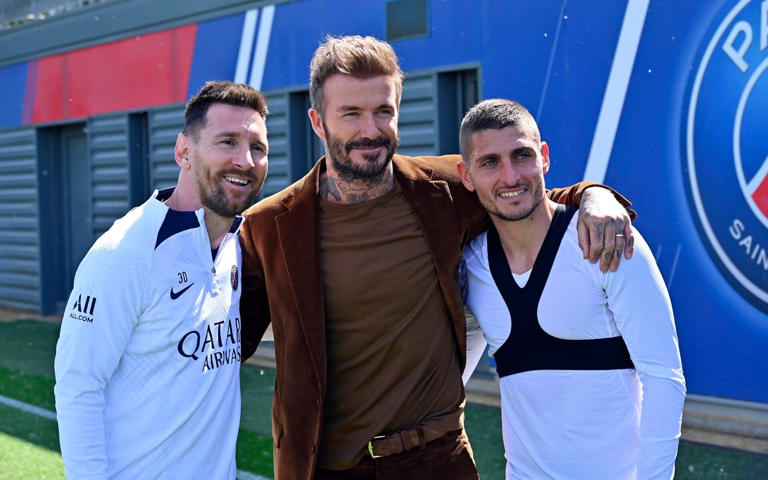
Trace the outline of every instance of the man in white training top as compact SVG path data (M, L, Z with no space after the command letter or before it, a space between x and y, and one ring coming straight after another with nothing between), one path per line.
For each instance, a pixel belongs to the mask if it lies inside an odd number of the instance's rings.
M253 201L263 185L267 171L266 102L261 94L249 86L226 82L208 82L186 106L184 131L178 135L174 157L181 169L176 187L154 193L151 198L122 217L94 244L79 266L64 315L55 360L55 396L62 454L68 479L235 479L235 450L240 414L239 370L241 357L241 325L239 314L241 255L238 234L242 218L238 216Z
M677 451L685 389L675 327L669 297L648 245L635 230L635 255L615 272L601 273L598 266L584 261L578 244L575 208L555 205L545 197L544 177L550 166L548 145L542 141L535 121L526 109L513 101L494 99L477 104L464 116L460 135L462 160L457 166L466 189L475 192L493 221L490 230L474 239L464 250L467 280L466 304L477 318L497 365L500 381L507 479L672 479ZM479 357L476 353L468 365L473 370Z

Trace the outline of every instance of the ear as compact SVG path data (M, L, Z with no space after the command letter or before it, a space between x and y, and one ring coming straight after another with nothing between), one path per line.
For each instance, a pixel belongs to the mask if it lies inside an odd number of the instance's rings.
M191 149L191 143L188 137L183 133L179 133L176 142L174 150L174 154L176 163L183 169L191 167L191 163L189 157Z
M326 139L326 133L324 129L323 121L322 116L319 111L313 108L308 109L308 114L311 124L312 128L318 137L325 141Z
M475 189L468 171L468 166L463 160L457 161L457 169L460 176L462 182L466 189L470 191L474 191Z
M549 170L550 164L549 150L546 142L541 142L542 168L543 174L547 174Z

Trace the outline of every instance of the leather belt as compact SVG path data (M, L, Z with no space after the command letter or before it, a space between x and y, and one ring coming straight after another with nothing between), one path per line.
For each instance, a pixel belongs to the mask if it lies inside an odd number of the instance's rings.
M423 447L427 443L442 437L447 433L425 426L420 426L413 428L375 437L368 442L368 452L373 459L398 454L419 447Z

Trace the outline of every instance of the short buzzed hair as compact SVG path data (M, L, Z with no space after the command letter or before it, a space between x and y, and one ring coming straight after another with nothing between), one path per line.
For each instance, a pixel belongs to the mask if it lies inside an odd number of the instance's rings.
M472 151L472 135L479 131L491 129L500 130L507 127L520 125L529 127L533 133L535 142L540 142L540 134L536 123L533 117L525 107L515 101L504 99L489 99L475 105L467 112L462 121L460 132L460 148L463 159L467 162Z
M205 126L207 110L214 104L223 104L255 110L264 118L268 115L268 111L265 98L259 91L248 85L224 81L208 81L195 96L190 99L185 108L183 133L189 137L195 138L199 129Z
M396 99L398 106L401 99L403 74L392 46L387 42L368 36L351 35L339 37L327 36L317 49L314 54L310 64L310 94L311 106L322 115L324 114L322 87L327 78L335 74L342 74L365 79L380 76L391 76L395 77Z

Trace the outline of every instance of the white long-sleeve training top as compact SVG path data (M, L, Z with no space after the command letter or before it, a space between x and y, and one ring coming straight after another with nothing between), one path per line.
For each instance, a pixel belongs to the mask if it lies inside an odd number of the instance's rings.
M237 235L242 219L237 217L213 259L202 209L192 212L171 211L163 202L173 190L164 190L118 220L95 243L78 268L72 292L64 314L55 358L55 395L61 447L67 479L173 479L188 478L235 479L235 449L240 416L240 325L239 312L241 252Z

